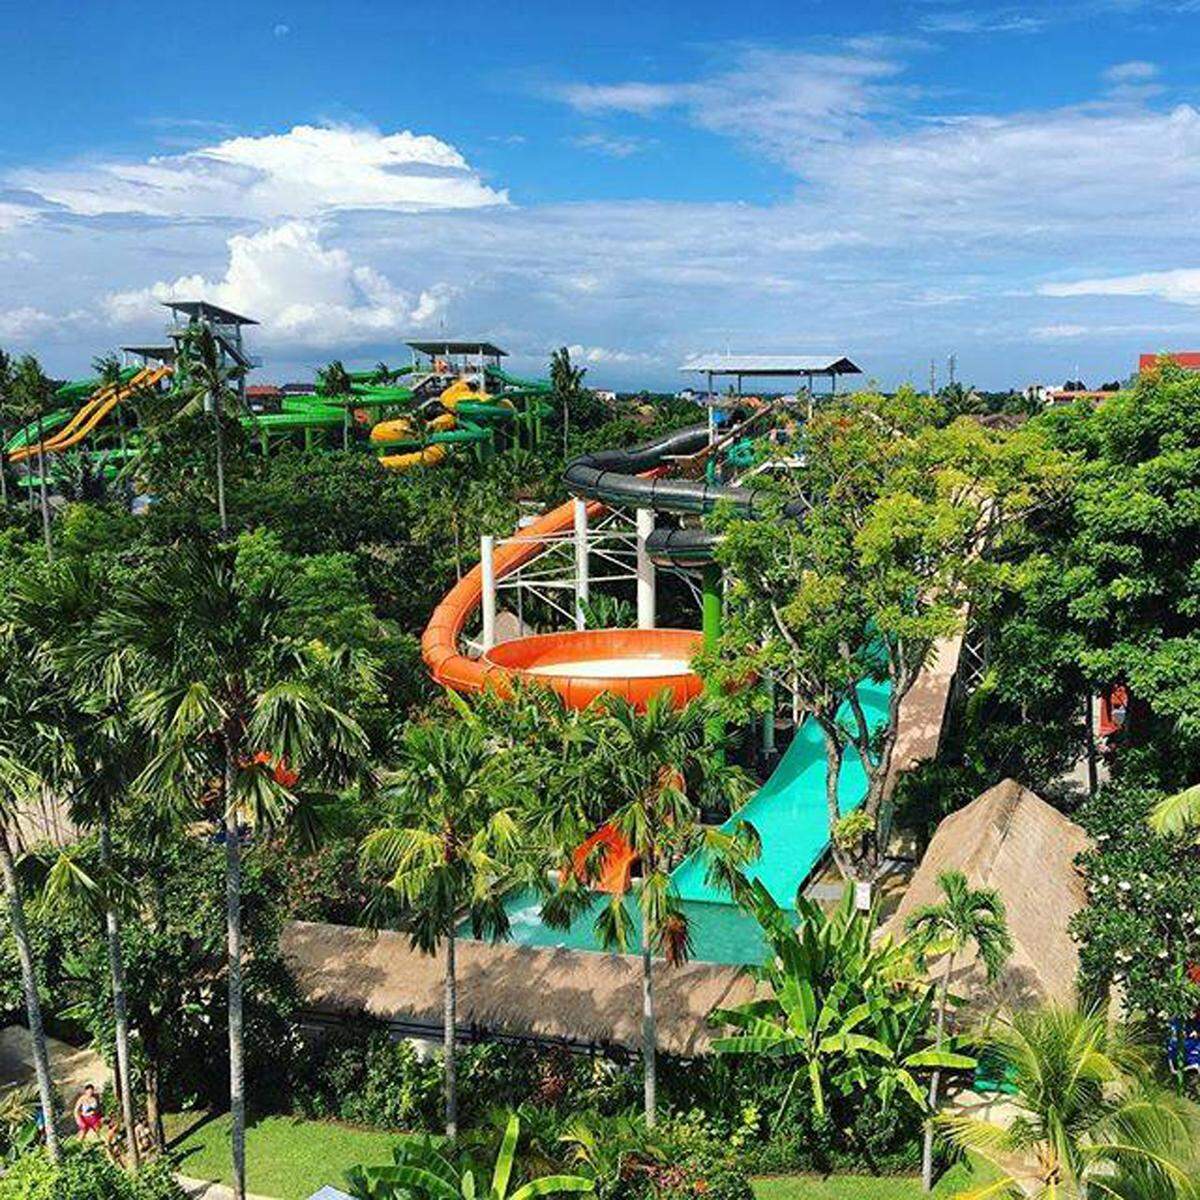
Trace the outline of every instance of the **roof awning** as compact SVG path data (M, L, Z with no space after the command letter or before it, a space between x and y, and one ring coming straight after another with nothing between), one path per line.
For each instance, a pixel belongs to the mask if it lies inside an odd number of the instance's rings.
M257 325L257 321L205 301L167 301L162 304L173 312L182 313L192 318L206 318L218 324L241 325Z
M724 376L803 377L814 375L862 374L861 369L847 357L824 355L749 355L713 354L693 356L680 367L680 371Z
M450 339L436 340L410 341L406 343L409 348L428 355L480 355L497 358L507 356L507 352L487 341L474 341Z

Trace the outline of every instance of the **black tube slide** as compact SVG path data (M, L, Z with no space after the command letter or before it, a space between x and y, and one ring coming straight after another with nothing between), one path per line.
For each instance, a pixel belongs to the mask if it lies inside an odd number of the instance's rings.
M573 495L613 506L645 507L658 512L685 514L707 514L720 502L732 503L743 516L761 515L763 508L753 489L692 480L641 477L640 473L659 467L667 457L694 454L708 445L708 427L705 423L686 427L628 449L595 451L572 460L564 471L564 484ZM656 563L679 567L698 567L712 561L717 536L697 527L679 528L657 526L647 540L647 548ZM785 503L784 516L800 518L804 502L797 499Z
M639 474L658 467L666 457L691 454L703 449L708 440L707 424L683 428L629 449L600 451L580 456L569 463L564 474L564 484L573 495L611 505L648 508L661 512L704 514L709 512L720 502L731 502L742 513L753 515L755 495L751 489L691 480L642 478Z

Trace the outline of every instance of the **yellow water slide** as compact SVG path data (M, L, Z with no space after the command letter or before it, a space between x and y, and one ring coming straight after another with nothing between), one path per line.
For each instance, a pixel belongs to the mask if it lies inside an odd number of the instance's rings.
M127 382L118 386L106 385L97 389L63 427L40 444L44 453L58 452L72 447L89 435L119 403L143 389L152 387L171 374L173 368L167 365L151 368L145 368ZM9 456L10 461L16 463L38 455L39 444L35 443L15 450Z
M448 456L449 448L445 443L436 442L412 451L381 456L378 461L387 469L406 471L419 466L436 466ZM457 381L441 393L439 400L449 411L433 419L426 428L429 433L445 433L456 428L458 422L453 412L460 400L479 399L482 394L462 381ZM383 443L420 440L421 435L413 418L408 415L378 422L371 430L370 438L373 443Z

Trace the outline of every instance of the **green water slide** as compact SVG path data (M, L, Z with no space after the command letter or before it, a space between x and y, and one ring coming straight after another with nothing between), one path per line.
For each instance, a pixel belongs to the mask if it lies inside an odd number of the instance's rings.
M33 421L20 429L9 438L4 447L5 452L9 453L37 442L39 422ZM44 434L49 434L67 423L75 412L75 408L64 408L45 414L42 419L41 426Z
M489 380L496 379L507 389L544 394L548 394L553 390L549 381L524 379L510 374L499 367L490 366L486 368L486 373Z
M830 831L826 797L826 754L823 733L811 716L802 725L766 784L721 828L731 830L738 821L746 820L756 828L762 843L761 857L745 871L751 879L760 879L778 906L791 910L798 890L815 868L829 843ZM680 897L687 901L729 904L728 894L711 886L705 879L705 864L698 855L690 856L672 874ZM842 816L858 807L865 798L868 777L855 750L847 749L838 778L838 807ZM890 684L864 680L857 685L858 696L872 729L878 729L887 718ZM854 718L847 703L839 718L849 724Z

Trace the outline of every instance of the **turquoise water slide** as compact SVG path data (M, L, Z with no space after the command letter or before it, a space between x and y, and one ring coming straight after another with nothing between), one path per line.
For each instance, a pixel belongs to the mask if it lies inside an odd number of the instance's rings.
M729 829L738 821L748 821L757 829L763 847L760 859L745 872L751 879L760 879L780 908L791 910L799 887L809 876L829 844L829 825L825 790L826 758L824 739L818 724L809 717L802 725L768 781L722 828ZM679 866L673 876L680 897L686 901L729 904L729 896L705 883L705 864L694 854ZM839 809L843 815L858 807L865 797L867 782L865 770L855 750L846 750L838 780ZM863 680L856 688L869 724L876 729L886 718L891 684ZM840 718L847 723L853 720L848 704L844 706Z

